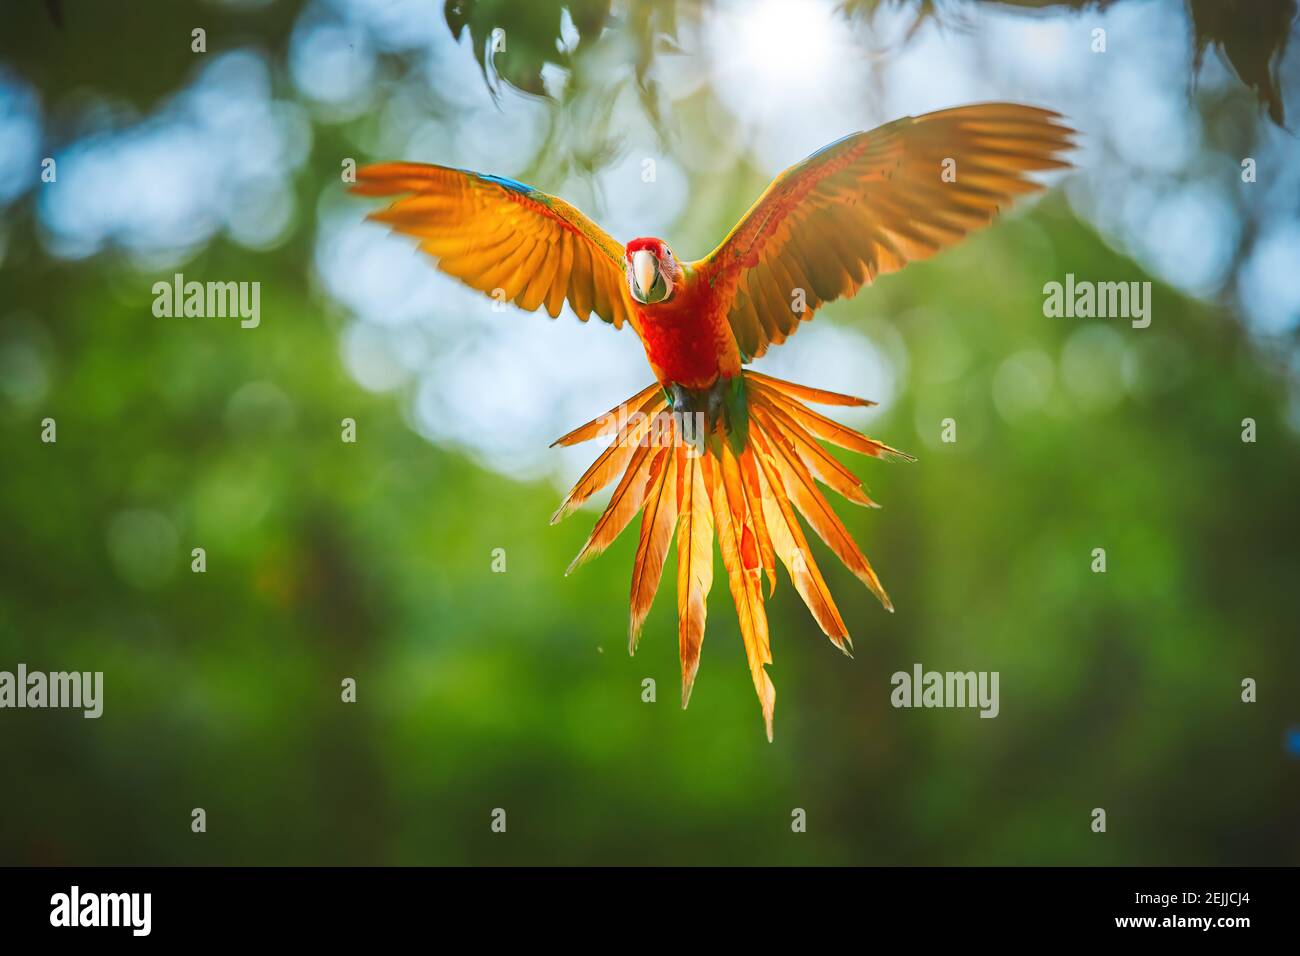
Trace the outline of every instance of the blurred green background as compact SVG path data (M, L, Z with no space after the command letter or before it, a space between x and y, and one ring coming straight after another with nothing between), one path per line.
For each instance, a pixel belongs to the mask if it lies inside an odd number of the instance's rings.
M1294 2L1260 3L1248 18L1205 3L599 3L346 0L110 3L7 3L0 26L0 669L104 671L104 713L0 710L0 864L703 864L1294 864L1300 861L1300 553L1300 268L1300 174L1290 122L1300 87ZM881 400L872 416L846 420L920 459L909 466L848 458L884 510L837 509L880 572L899 611L891 616L823 549L821 563L856 641L848 661L821 636L784 576L769 606L778 697L775 744L767 744L720 566L691 709L680 710L672 559L636 658L625 653L632 534L568 579L562 574L597 512L547 526L562 491L599 449L548 450L548 441L649 383L641 349L630 331L490 309L372 224L341 182L346 160L432 160L520 178L575 202L619 239L661 234L688 258L707 253L777 171L839 135L924 110L992 98L1058 108L1081 131L1078 167L992 229L828 309L759 368ZM1000 671L1001 714L891 708L889 676L918 662L928 669ZM1069 273L1086 280L1153 282L1153 324L1043 317L1042 286ZM152 284L185 279L261 282L261 323L154 317ZM490 832L492 809L507 810L508 833ZM957 421L957 443L938 441L943 418ZM1090 831L1092 808L1107 809L1107 833ZM57 444L40 442L43 418L57 420ZM207 833L190 832L193 807L207 810ZM357 703L340 702L343 678L358 681ZM190 572L193 547L206 549L207 573ZM792 809L807 810L807 833L791 833ZM1258 681L1258 703L1240 701L1245 677ZM342 419L357 421L357 442L340 441ZM1090 571L1096 547L1107 549L1107 573Z

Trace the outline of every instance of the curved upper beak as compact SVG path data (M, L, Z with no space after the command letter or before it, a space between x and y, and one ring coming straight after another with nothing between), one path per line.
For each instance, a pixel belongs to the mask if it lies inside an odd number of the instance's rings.
M650 251L642 249L633 253L632 260L632 274L640 298L644 300L648 298L658 276L659 268L658 260Z

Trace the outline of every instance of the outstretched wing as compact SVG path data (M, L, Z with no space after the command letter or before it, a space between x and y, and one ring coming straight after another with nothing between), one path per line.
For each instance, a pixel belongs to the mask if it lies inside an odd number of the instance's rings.
M712 254L694 265L720 294L731 297L729 320L743 354L755 359L772 344L780 344L823 303L852 294L877 276L898 270L911 261L924 259L987 223L1015 196L1042 189L1027 173L1070 166L1057 157L1072 148L1071 131L1055 112L1016 104L992 103L960 107L895 121L869 132L853 134L826 147L779 175Z
M414 163L384 163L361 168L352 192L369 196L407 195L369 217L422 240L419 248L436 258L439 268L474 288L532 312L544 304L549 315L557 317L565 299L583 322L593 313L618 328L630 318L631 306L625 280L623 247L572 205L514 180L454 168Z

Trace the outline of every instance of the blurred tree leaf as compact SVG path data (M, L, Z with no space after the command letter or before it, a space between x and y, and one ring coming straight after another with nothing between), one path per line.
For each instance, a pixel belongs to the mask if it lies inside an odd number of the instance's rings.
M650 78L650 72L657 56L662 52L680 52L677 42L678 19L676 3L672 0L647 0L641 3L633 4L627 14L627 25L636 47L635 75L644 109L658 129L662 119L658 104L658 97L655 85ZM692 7L698 14L699 4Z
M1290 33L1297 11L1296 0L1188 0L1196 38L1195 69L1199 71L1206 50L1211 44L1220 50L1241 81L1252 89L1274 123L1284 127L1284 104L1277 77L1278 68L1284 56Z
M195 0L178 0L164 4L65 4L60 0L6 5L4 30L0 35L0 57L16 65L53 99L82 86L117 94L141 106L152 103L183 76L195 59L189 48L190 30L199 25L208 31L209 51L233 47L254 35L273 50L285 45L303 3L291 0L263 7L214 6ZM622 30L635 51L634 70L644 110L658 126L660 115L651 72L659 54L676 51L679 22L684 18L698 19L714 0L637 0L615 12L611 0L445 0L444 17L456 38L468 32L486 84L496 97L500 80L529 95L546 96L543 71L547 63L571 71L574 52L598 39L606 29ZM1278 73L1297 14L1297 0L1187 0L1195 46L1194 69L1199 71L1206 49L1216 47L1243 84L1252 90L1274 124L1284 126L1285 108ZM840 9L850 19L868 20L882 9L916 9L909 37L929 18L949 20L965 5L926 0L841 0ZM1106 9L1124 0L980 0L1027 11ZM566 47L562 35L563 12L567 10L578 38L573 50ZM113 36L113 43L96 45L74 42L81 35ZM121 69L123 62L149 62L150 70ZM174 35L174 43L159 45L158 36ZM502 41L493 41L497 29L504 31Z
M525 4L501 0L446 0L444 14L449 29L458 40L468 30L474 54L490 91L495 97L498 93L495 80L500 79L521 91L540 96L546 95L542 71L548 63L566 69L570 68L570 56L562 36L562 12L567 9L578 36L578 46L599 36L610 16L610 0L538 0Z
M1252 89L1274 123L1284 127L1284 104L1277 77L1278 67L1284 55L1297 10L1296 0L1188 0L1189 15L1193 26L1195 50L1193 72L1200 72L1205 50L1212 45L1219 49L1242 83ZM942 5L934 0L842 0L840 8L848 18L868 21L882 9L900 9L915 5L915 18L906 34L909 40L928 18L948 21L961 10L961 5ZM1062 8L1075 11L1108 9L1121 0L981 0L986 3L1035 11Z
M61 2L36 3L25 0L0 7L0 58L40 88L44 101L58 107L65 99L88 91L125 101L146 110L182 84L197 66L224 50L235 49L254 41L271 51L285 49L303 4L302 0L287 0L263 6L216 5L196 0L133 3ZM192 52L192 31L198 27L206 30L206 54Z

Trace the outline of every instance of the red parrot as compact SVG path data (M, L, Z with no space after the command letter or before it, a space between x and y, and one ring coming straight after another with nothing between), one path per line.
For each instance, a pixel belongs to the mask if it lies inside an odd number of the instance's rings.
M778 558L824 634L847 655L850 636L811 552L797 513L890 612L893 606L874 571L816 485L818 481L858 505L875 506L858 478L820 445L820 440L876 458L914 460L811 409L805 403L866 406L870 401L772 378L743 367L789 336L820 307L916 260L925 259L991 219L1011 198L1043 188L1028 173L1064 167L1073 132L1050 110L992 102L909 117L842 138L780 174L709 256L683 262L662 239L642 237L622 246L572 205L511 179L434 165L385 162L360 169L353 191L368 196L402 196L370 217L416 238L442 271L529 312L543 306L555 318L566 301L583 322L592 314L620 328L629 323L640 339L656 381L623 404L557 440L564 445L612 434L613 440L565 497L552 524L619 477L615 491L570 570L605 549L640 513L642 519L632 575L629 650L634 652L676 534L678 621L683 708L689 701L702 645L717 537L768 739L772 739L775 689L765 667L772 662L762 583L774 594Z

